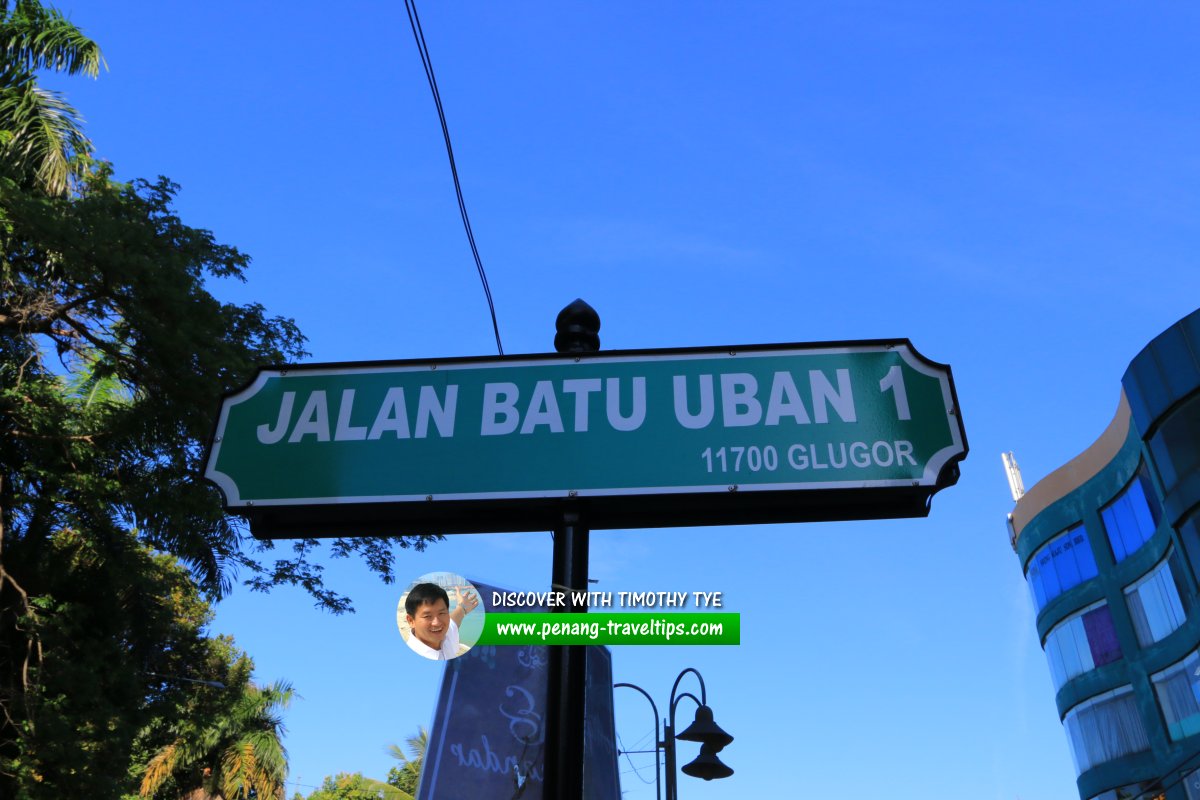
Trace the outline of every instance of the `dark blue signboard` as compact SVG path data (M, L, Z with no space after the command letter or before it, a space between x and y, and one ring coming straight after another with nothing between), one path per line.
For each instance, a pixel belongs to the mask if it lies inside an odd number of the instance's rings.
M447 663L431 729L417 800L466 800L476 798L495 800L543 800L545 727L549 651L547 647L476 645L463 655ZM612 695L611 656L606 647L588 647L585 752L585 800L619 800ZM492 592L501 589L473 580L486 611L492 611Z
M611 653L606 647L591 646L587 648L586 675L584 751L584 800L616 800L621 796L618 775L613 696Z

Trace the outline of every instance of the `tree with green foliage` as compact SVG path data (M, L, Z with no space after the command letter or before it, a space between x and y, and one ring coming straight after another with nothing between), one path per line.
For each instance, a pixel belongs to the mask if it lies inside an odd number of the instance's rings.
M218 502L194 475L218 393L247 377L255 363L300 355L300 336L291 321L267 319L260 308L221 305L203 290L202 274L237 274L246 261L237 251L215 244L208 233L186 227L169 211L172 188L168 183L119 185L97 167L76 196L58 197L0 178L0 795L29 797L97 794L123 776L132 737L142 722L143 698L151 688L145 673L180 674L158 666L165 630L143 612L170 600L172 590L153 566L152 552L175 554L210 597L219 597L239 556L240 533L222 516Z
M187 571L168 555L156 554L128 534L100 542L71 529L59 529L42 544L42 558L56 566L30 584L27 610L18 615L10 604L1 635L5 649L0 651L5 707L5 740L0 750L0 795L9 798L45 798L75 796L74 787L85 787L89 796L114 797L131 785L126 772L138 733L155 718L173 715L196 686L172 678L200 675L210 658L210 647L202 633L212 613Z
M237 653L228 639L211 640L215 654L225 663L221 682L226 688L191 692L190 703L176 719L159 719L145 737L161 737L165 732L171 739L147 761L140 778L139 793L142 798L184 798L188 800L261 800L283 797L287 770L286 753L282 745L283 723L281 714L291 701L293 690L283 681L260 687L251 681L253 662L243 653Z
M388 784L364 776L360 773L339 773L336 777L325 777L321 787L305 797L297 792L292 800L413 800L413 796Z
M7 177L27 182L31 181L50 194L67 194L77 163L74 157L89 154L92 146L83 132L78 112L68 104L60 93L44 89L37 85L36 71L44 70L97 77L104 61L98 46L58 11L33 0L0 0L0 137L0 162Z
M289 555L266 565L259 557L273 545L254 541L238 521L223 514L219 493L200 478L204 453L221 395L247 382L258 365L302 358L303 338L291 320L268 316L262 306L222 303L207 291L206 280L243 278L249 260L236 249L216 243L209 232L186 226L170 207L176 188L166 181L117 183L104 165L95 165L68 196L53 196L0 175L0 795L12 797L108 796L94 790L119 776L127 760L106 751L130 746L125 731L138 726L147 673L158 630L135 613L136 603L122 587L151 583L140 548L176 556L209 600L227 593L237 569L253 590L284 584L304 586L320 605L335 612L350 610L349 600L323 586L320 564L311 560L316 540L296 540ZM394 546L424 546L424 539L372 538L334 540L333 556L360 554L389 582ZM75 697L94 693L112 701L112 723L83 724ZM112 618L92 626L86 605L100 592ZM108 629L123 649L103 661L92 654L109 652ZM78 747L77 729L95 733L96 746ZM109 683L120 681L122 690L113 695Z
M209 290L214 281L244 280L249 258L181 220L171 208L177 187L166 180L117 182L108 165L93 161L76 116L35 85L37 70L95 74L102 63L98 49L57 12L31 0L0 0L0 797L27 800L73 796L113 797L129 786L130 751L142 746L148 759L156 752L139 733L178 694L152 675L190 676L210 656L189 619L228 592L237 574L254 591L282 584L301 586L334 614L351 610L349 599L325 587L315 539L295 540L286 554L250 537L243 523L224 514L219 492L201 479L203 459L221 395L247 383L258 366L302 359L304 339L292 320L269 316L261 305L221 303ZM423 548L428 537L368 537L332 540L333 557L360 555L389 583L395 547Z
M388 751L393 757L400 761L399 765L391 768L388 774L387 783L415 796L418 789L423 762L428 746L428 731L421 725L416 735L405 739L408 746L408 755L396 744L389 746Z

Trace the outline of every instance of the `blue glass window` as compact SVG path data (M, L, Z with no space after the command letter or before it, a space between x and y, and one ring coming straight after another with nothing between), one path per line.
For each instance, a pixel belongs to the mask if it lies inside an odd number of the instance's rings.
M1055 689L1059 689L1070 679L1122 657L1110 610L1106 603L1100 602L1069 617L1054 627L1046 637L1045 652L1048 660Z
M1200 732L1200 678L1197 674L1200 669L1200 654L1194 652L1183 660L1152 676L1152 680L1171 740L1176 741Z
M1186 591L1182 592L1178 583L1180 572L1177 566L1173 566L1174 559L1170 554L1149 573L1125 589L1126 600L1140 646L1146 647L1162 639L1182 625L1186 618L1185 610L1181 601L1181 595L1186 597Z
M1078 774L1080 774L1096 765L1131 753L1149 749L1149 741L1130 687L1126 686L1091 698L1067 712L1064 722Z
M1143 463L1128 486L1107 506L1100 513L1111 546L1115 561L1119 563L1152 537L1161 515L1161 509L1149 479L1147 466Z
M1082 579L1076 557L1070 552L1074 547L1069 539L1051 549L1052 553L1060 591L1064 591L1080 583Z
M1027 577L1037 607L1039 611L1052 599L1072 587L1097 575L1097 570L1085 527L1080 524L1049 541L1034 553L1029 563Z

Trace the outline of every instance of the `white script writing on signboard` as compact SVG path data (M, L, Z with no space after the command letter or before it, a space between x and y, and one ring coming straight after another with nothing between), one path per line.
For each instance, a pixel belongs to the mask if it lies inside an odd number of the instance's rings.
M450 743L449 752L457 761L457 766L477 769L492 773L512 776L516 787L521 787L526 780L543 781L543 768L536 763L545 734L542 715L536 711L534 697L527 689L514 685L506 688L505 693L507 700L498 707L498 712L509 721L508 729L511 737L522 746L518 755L502 754L503 745L494 747L486 734L479 735L476 739Z

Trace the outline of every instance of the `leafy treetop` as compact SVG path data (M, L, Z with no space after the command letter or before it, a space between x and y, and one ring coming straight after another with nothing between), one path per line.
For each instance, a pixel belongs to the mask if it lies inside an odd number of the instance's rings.
M37 84L36 71L43 70L96 77L105 63L98 46L60 12L35 0L0 0L0 167L4 174L55 195L67 194L79 170L75 157L89 155L93 148L82 130L82 121L77 111L69 105L60 93L44 89Z

